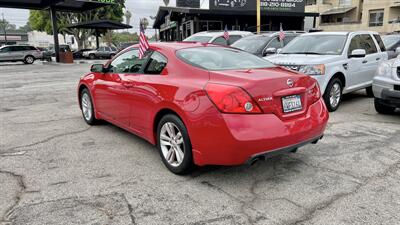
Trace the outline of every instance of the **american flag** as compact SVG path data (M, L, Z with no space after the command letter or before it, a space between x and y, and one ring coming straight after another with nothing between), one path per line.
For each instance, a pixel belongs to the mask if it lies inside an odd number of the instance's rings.
M280 27L279 40L282 42L285 38L285 34L283 30L282 24L281 22Z
M142 59L145 53L149 48L149 44L147 40L147 37L146 37L144 28L142 24L140 24L140 34L139 51L139 59Z
M227 28L227 24L225 27L224 34L224 38L225 40L229 40L230 36L229 38L229 33Z

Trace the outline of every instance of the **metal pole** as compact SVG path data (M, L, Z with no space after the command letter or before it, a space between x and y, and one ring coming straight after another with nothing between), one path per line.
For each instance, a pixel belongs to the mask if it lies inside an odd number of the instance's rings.
M4 18L4 13L2 13L2 16L3 28L5 40L5 44L6 46L8 41L7 40L6 26L6 22Z
M257 33L260 34L261 32L261 7L260 0L257 0Z
M96 28L95 32L96 36L96 49L98 49L100 45L99 42L99 32Z
M50 9L50 13L51 17L52 27L54 42L54 47L56 58L56 62L60 62L59 46L58 33L57 18L56 14L56 10L54 6L51 6Z

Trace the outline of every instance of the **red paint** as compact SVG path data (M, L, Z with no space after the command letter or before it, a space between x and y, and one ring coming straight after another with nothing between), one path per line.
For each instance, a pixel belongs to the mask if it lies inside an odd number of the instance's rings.
M152 43L149 48L161 53L168 58L168 63L161 75L131 74L115 74L89 73L80 80L79 86L84 85L90 90L93 100L96 118L108 121L141 137L153 144L156 143L155 131L157 114L164 110L173 111L182 119L188 130L192 145L195 164L200 165L216 164L221 165L236 165L244 163L251 156L257 153L273 150L310 140L323 134L329 117L326 107L322 100L317 82L308 76L293 72L277 67L275 68L211 72L197 68L187 64L176 57L175 52L181 48L208 46L208 44L188 43ZM210 83L241 87L237 89L251 96L256 112L248 113L222 113L211 100L206 91L206 86ZM292 113L283 113L281 97L295 94L301 95L303 110ZM294 86L289 88L287 82L288 78L294 82ZM267 101L258 101L264 97Z

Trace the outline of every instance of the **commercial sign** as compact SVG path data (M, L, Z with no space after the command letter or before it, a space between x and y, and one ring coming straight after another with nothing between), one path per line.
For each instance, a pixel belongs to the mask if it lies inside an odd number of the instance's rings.
M176 6L179 7L185 7L196 8L200 8L200 0L176 0Z
M261 11L274 12L289 12L304 13L306 0L260 0L261 6ZM256 11L256 0L210 0L210 10L235 10Z

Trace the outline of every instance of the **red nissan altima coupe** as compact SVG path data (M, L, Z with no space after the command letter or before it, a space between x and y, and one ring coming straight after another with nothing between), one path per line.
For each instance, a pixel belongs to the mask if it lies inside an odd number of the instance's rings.
M282 68L251 54L232 48L200 43L153 43L142 59L138 58L138 46L133 46L125 50L104 65L93 65L90 73L81 78L78 89L79 101L84 120L91 125L101 120L106 120L143 138L157 146L164 164L172 173L181 174L188 173L194 165L236 165L253 162L258 159L277 153L295 151L303 145L316 142L322 138L329 116L321 96L317 82L308 76Z

